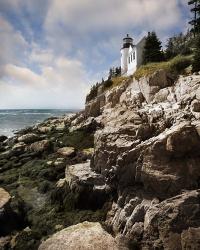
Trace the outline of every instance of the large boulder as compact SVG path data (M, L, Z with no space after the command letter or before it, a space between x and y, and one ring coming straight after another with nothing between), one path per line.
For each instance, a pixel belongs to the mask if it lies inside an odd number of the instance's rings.
M62 156L66 157L70 157L75 155L75 149L72 147L62 147L64 148L59 148L57 151L57 153L61 155Z
M106 232L99 223L84 222L79 224L66 228L55 234L45 241L39 246L39 250L75 250L111 250L117 250L119 249L113 237Z
M140 176L140 180L143 184L146 190L148 190L156 194L161 198L166 198L178 194L179 191L184 188L192 189L198 187L199 180L200 174L200 168L199 164L200 156L199 152L200 144L200 139L194 125L181 124L181 125L176 126L154 139L152 143L144 149L142 156L142 160L139 168L137 168L137 175Z
M200 197L200 190L193 190L195 191L186 192L181 195L168 199L164 201L157 205L150 207L146 213L144 221L144 228L143 245L144 249L199 249L199 236L200 216L199 218L200 210L200 205L199 201Z
M87 161L89 162L77 164L69 166L66 167L65 176L67 182L72 189L73 189L74 184L75 186L79 184L82 185L98 185L96 186L102 185L104 184L103 177L99 174L95 173L90 167L90 161Z
M38 142L35 142L29 145L27 148L28 151L36 153L42 153L50 151L52 148L52 143L48 140L42 140Z
M137 91L142 93L148 103L152 101L154 98L156 93L158 93L160 89L165 88L172 85L174 81L173 76L166 71L161 69L152 74L153 75L143 77L137 81L138 80L134 79L130 86L132 90L133 91Z
M33 133L30 133L23 135L19 137L18 136L18 141L21 142L27 143L27 144L35 142L41 139L40 138L38 135L37 135Z
M80 208L91 209L95 210L96 209L101 208L105 202L107 198L106 188L105 183L105 181L102 175L95 173L90 167L90 161L87 161L89 162L77 164L69 166L66 167L65 176L65 180L69 187L71 191L77 194L78 196L77 202L76 206Z

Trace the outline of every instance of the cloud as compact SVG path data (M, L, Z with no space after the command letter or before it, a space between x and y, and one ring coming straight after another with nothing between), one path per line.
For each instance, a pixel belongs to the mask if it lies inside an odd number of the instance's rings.
M0 39L1 43L0 54L0 65L11 62L14 63L22 63L21 58L23 58L29 46L27 42L24 38L20 31L16 31L10 23L2 17L0 15Z
M122 2L121 0L109 0L111 1L103 0L99 1L89 0L85 0L81 2L78 0L71 1L67 0L63 1L55 0L51 0L45 21L45 27L47 30L56 29L60 26L67 26L72 28L68 31L75 32L79 32L84 33L89 31L104 32L107 30L126 28L128 26L135 28L144 24L149 26L153 26L158 29L168 29L172 24L177 25L177 22L181 22L180 16L179 1L175 0L168 0L166 5L166 0L126 0Z
M7 104L7 107L14 108L23 108L24 106L27 108L43 107L50 108L64 108L69 107L78 108L83 107L85 96L88 90L88 79L83 66L80 61L60 57L55 59L54 63L51 65L43 65L41 68L41 74L38 74L29 69L10 64L4 66L4 76L0 83L0 108L7 108L4 106L5 100ZM9 97L6 101L5 96Z

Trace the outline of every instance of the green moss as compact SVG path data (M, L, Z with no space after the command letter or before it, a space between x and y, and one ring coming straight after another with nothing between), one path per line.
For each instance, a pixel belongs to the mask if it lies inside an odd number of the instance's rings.
M146 76L152 75L155 72L159 70L163 69L169 72L174 74L178 74L183 73L184 70L191 64L192 58L191 56L178 56L166 62L154 63L149 63L140 67L134 74L133 76L138 80L143 77Z
M38 232L28 231L21 231L17 236L15 240L15 245L14 249L17 250L34 250L38 249L40 242L40 234L36 233Z
M79 150L82 150L86 148L90 148L94 147L94 136L92 132L80 131L75 131L70 133L69 133L63 136L63 138L62 138L64 146L73 147Z

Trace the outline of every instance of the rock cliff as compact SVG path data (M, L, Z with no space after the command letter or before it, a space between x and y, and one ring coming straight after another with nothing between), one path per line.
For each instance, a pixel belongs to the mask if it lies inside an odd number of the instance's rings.
M129 78L116 87L99 92L98 96L86 103L85 111L72 115L60 118L51 118L36 126L20 131L12 138L1 137L0 148L0 184L10 195L1 190L6 195L9 207L19 221L19 227L10 227L2 236L0 245L4 245L4 250L8 246L13 249L37 249L40 244L39 249L95 249L161 249L199 249L200 225L200 93L200 75L189 75L176 78L163 70L160 70L150 76L144 77L139 80ZM0 198L3 208L5 205L4 198ZM93 222L101 222L103 228L98 224ZM43 240L53 234L48 240ZM77 226L67 227L79 223Z
M101 114L95 119L101 123L101 128L94 133L94 154L91 164L93 170L104 176L107 189L113 194L112 209L108 212L106 222L109 227L116 235L120 234L124 236L137 247L143 249L191 249L199 249L198 240L200 228L198 213L200 212L198 199L200 174L200 155L199 151L200 145L199 129L200 75L181 76L176 80L161 69L149 77L126 82L122 85L107 91L101 99L105 100L98 111L90 110L92 114ZM193 230L195 230L193 242L190 238ZM90 103L90 107L97 108ZM92 101L97 102L99 97Z

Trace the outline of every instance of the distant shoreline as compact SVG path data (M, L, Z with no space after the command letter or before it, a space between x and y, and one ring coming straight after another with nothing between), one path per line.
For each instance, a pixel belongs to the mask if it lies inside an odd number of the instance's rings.
M69 109L0 109L0 135L4 135L8 137L10 137L14 136L14 133L20 130L30 126L33 126L39 123L44 121L46 119L52 117L59 117L64 115L67 114L79 112L81 110Z

